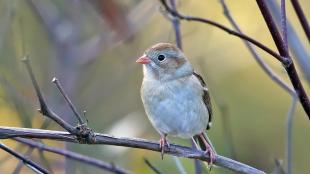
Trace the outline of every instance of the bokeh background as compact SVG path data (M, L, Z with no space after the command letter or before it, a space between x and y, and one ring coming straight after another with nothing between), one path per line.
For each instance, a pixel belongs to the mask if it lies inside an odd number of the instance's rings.
M10 126L39 128L45 120L37 111L38 103L29 77L21 60L25 55L29 55L34 72L49 105L71 123L76 124L72 113L51 80L57 76L73 102L81 112L85 109L89 125L94 131L121 136L136 137L154 140L158 140L159 136L149 122L144 112L139 93L142 77L142 67L134 62L148 46L160 42L175 42L175 35L169 18L163 13L157 0L29 0L0 0L0 126ZM214 112L214 120L213 127L208 133L218 153L256 167L270 173L275 169L275 159L285 160L286 119L292 100L290 96L266 75L251 56L241 40L218 29L204 24L182 21L181 26L184 51L196 69L205 79L211 92ZM163 173L178 173L173 157L166 155L162 161L159 153L136 149L98 145L79 145L50 141L43 141L49 145L65 148L121 166L136 173L153 173L142 159L146 158ZM231 13L244 32L267 45L274 50L276 49L255 1L234 0L226 2ZM310 123L299 102L294 116L293 131L293 171L297 174L307 173L309 169L310 155L309 147L310 141ZM287 14L289 22L293 27L296 35L290 38L292 56L297 65L301 79L308 94L310 95L309 82L310 73L309 42L305 36L291 4L287 1ZM231 27L225 16L218 0L178 0L178 10L184 14L205 17ZM100 169L75 161L66 161L64 157L46 152L45 155L54 173L106 173ZM0 173L11 173L18 164L18 160L0 150ZM281 78L290 84L286 74L279 62L258 48L258 52ZM2 142L24 154L28 148L10 140L3 140ZM193 160L180 159L188 174L194 172ZM300 0L306 16L310 17L310 1ZM190 146L189 141L170 137L170 142ZM37 150L31 155L32 159L44 165ZM214 167L212 173L231 173L221 168ZM47 129L63 130L52 121ZM32 173L27 167L23 167L21 173ZM228 124L230 127L227 132L223 124ZM275 7L278 7L278 1L272 1ZM274 13L278 8L273 8Z

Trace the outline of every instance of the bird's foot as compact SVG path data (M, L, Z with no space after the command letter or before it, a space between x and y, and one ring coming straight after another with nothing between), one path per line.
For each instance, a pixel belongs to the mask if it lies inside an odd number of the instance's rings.
M165 136L162 136L159 141L159 146L161 150L161 157L163 161L164 151L164 149L166 145L169 149L170 145L166 138L166 134Z
M210 160L208 163L209 169L210 171L213 165L213 163L216 159L216 154L212 147L208 142L204 135L203 134L203 133L199 135L202 140L204 143L206 148L205 153L207 155L209 155L210 159Z
M208 155L209 155L210 159L210 160L208 163L209 169L210 171L213 165L213 161L214 162L216 158L215 159L216 154L215 153L211 147L212 146L206 146L206 149L205 154Z

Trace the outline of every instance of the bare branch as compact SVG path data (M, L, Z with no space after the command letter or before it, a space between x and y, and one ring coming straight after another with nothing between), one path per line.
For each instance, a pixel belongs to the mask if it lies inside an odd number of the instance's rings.
M21 160L17 165L15 169L12 173L13 174L19 174L24 164L23 160L22 162ZM28 158L30 156L34 149L33 148L29 148L25 154L24 155L25 158Z
M178 18L174 16L172 18L172 22L171 20L174 29L176 44L178 47L179 48L182 50L182 40L180 26L180 22ZM171 7L175 12L176 10L176 4L175 0L170 0Z
M153 166L147 158L144 158L144 162L148 165L146 166L150 166L149 167L153 172L157 174L161 174L161 172L154 166Z
M291 63L285 64L284 65L285 68L297 94L306 114L307 114L309 119L310 119L310 102L308 97L306 93L300 80L293 62L289 54L289 52L284 42L283 38L278 30L275 22L269 10L265 1L266 0L256 0L257 3L266 23L275 43L280 54L280 55L289 59Z
M292 154L292 145L293 139L292 141L293 123L293 118L296 108L297 101L297 97L296 96L292 96L292 103L288 113L287 115L286 132L287 130L286 147L286 161L287 165L286 174L292 174Z
M309 42L310 42L310 27L306 17L302 9L298 0L291 0L291 2L297 15L300 22L307 37Z
M122 174L129 174L130 172L123 169L110 163L107 163L103 161L97 159L82 155L78 153L72 152L67 150L54 147L48 146L42 143L36 142L32 140L29 140L21 138L14 138L14 140L27 145L33 148L37 148L40 150L46 151L61 155L67 157L67 158L82 162L88 164L92 165L99 168L109 171L113 173Z
M18 159L24 162L26 165L27 166L35 172L37 173L44 174L48 174L49 172L45 169L40 166L31 160L18 153L13 150L9 148L5 145L2 143L0 143L0 148L2 149L8 153L12 155Z
M74 113L76 117L77 118L80 125L84 124L84 120L83 122L81 115L80 115L77 110L68 96L65 92L61 84L57 78L55 76L52 81L55 85L56 83L56 85L60 92L63 96L70 107Z
M18 137L27 138L31 138L48 139L61 141L77 143L81 143L76 136L66 132L60 131L56 131L37 129L26 128L6 127L0 126L0 139L4 139ZM100 144L120 146L127 147L136 148L160 152L161 150L159 147L158 142L150 141L142 139L135 138L131 138L117 137L109 135L98 133L94 133L94 139L86 143L93 144ZM219 155L215 156L214 164L221 167L225 168L238 173L249 174L264 174L264 172L242 163L233 160ZM169 148L165 146L165 153L180 157L195 159L198 159L202 161L209 161L209 156L203 151L182 146L173 144L171 144Z
M40 112L44 115L48 117L53 120L66 130L69 132L73 133L75 132L75 128L66 122L60 117L51 110L50 109L47 105L47 104L41 92L38 84L33 73L29 60L28 56L25 56L23 60L23 61L25 64L25 65L30 77L34 88L40 104Z
M289 51L288 46L287 31L287 25L286 10L285 0L281 0L281 25L282 33L283 41L287 51Z
M179 174L187 174L187 173L184 168L180 160L178 160L180 159L175 156L173 156L173 159L176 165L179 172Z
M253 46L248 43L250 42L243 41L246 46L256 61L267 75L276 83L285 90L291 95L295 95L295 91L278 76L268 65L263 59L262 57L258 55L257 51L253 48ZM242 32L240 28L230 13L228 8L225 2L225 0L222 0L220 1L224 12L224 14L227 18L236 31L238 31L239 33L243 33Z
M181 20L193 21L205 23L218 28L222 30L227 32L227 33L238 37L248 41L258 47L265 51L274 57L282 63L287 62L287 58L285 57L280 56L280 55L263 44L252 38L246 35L242 34L230 29L223 25L211 20L203 18L191 16L186 16L179 13L179 12L172 9L168 6L165 0L160 0L163 5L167 11L168 12L173 16L174 16L180 19Z

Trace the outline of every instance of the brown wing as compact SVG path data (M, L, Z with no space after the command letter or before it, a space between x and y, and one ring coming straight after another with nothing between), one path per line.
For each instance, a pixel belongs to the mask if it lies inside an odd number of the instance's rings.
M203 87L203 94L202 98L204 102L204 103L206 106L209 113L209 119L207 125L207 130L211 128L210 127L212 123L212 107L210 97L208 90L208 89L205 82L202 77L198 73L194 72L193 75L198 78L198 79Z

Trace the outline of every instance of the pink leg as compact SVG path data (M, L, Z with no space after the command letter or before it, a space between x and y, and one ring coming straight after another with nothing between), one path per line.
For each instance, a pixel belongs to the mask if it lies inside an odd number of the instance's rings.
M213 161L215 161L215 153L207 141L203 135L203 134L202 132L199 136L203 141L206 147L206 149L205 153L209 153L210 159L209 166L210 164L210 170L213 164Z
M159 141L159 146L161 150L161 158L163 159L164 154L164 150L165 146L170 147L170 145L167 140L166 137L167 136L166 133L163 137L162 135Z

